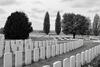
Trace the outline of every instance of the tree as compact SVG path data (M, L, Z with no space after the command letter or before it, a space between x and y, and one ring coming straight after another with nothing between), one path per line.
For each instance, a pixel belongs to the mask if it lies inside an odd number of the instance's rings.
M42 25L44 25L43 29L44 33L46 33L48 35L50 31L50 24L49 13L47 11L44 19L44 24Z
M94 18L93 25L93 31L94 35L97 35L95 36L99 35L100 29L99 30L100 26L99 19L100 21L99 16L97 13Z
M32 32L33 28L32 30L31 24L28 19L28 17L26 16L24 12L20 12L16 11L17 12L11 13L11 14L7 19L7 20L4 27L4 31L5 39L27 39L29 37L29 33Z
M68 13L67 15L66 12L63 16L62 25L62 32L65 34L73 34L73 38L75 38L75 35L78 34L84 35L89 28L89 21L88 23L86 17L82 16L78 14L76 15L72 13Z
M60 13L58 11L56 20L55 25L55 31L57 35L59 35L61 31L61 20Z

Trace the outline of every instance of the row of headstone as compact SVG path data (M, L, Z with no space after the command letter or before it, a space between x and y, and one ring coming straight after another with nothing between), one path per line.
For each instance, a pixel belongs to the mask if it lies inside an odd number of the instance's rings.
M26 49L23 55L23 51L16 51L14 52L15 58L15 66L17 67L18 66L22 66L23 63L25 63L27 65L32 63L32 61L37 62L41 59L43 59L53 57L57 55L62 54L67 52L67 48L66 43L62 44L58 44L50 46L51 45L49 45L45 47L41 46L39 49L38 47L33 49L33 51L31 47L28 47L27 50ZM12 54L8 48L10 48L12 47L8 46L9 44L8 45L9 41L6 41L7 45L5 45L7 48L6 50L5 48L4 61L4 64L8 63L6 62L5 61L8 60L12 61L8 58L12 58L13 58ZM23 58L23 56L25 58L23 62ZM22 44L22 42L20 43ZM22 45L20 46L22 47ZM10 54L10 57L9 56Z
M5 43L5 56L7 52L8 53L12 53L11 52L10 48L12 48L13 54L15 54L15 66L19 65L20 63L20 67L23 62L22 58L23 59L24 56L25 57L24 61L26 65L31 63L32 61L37 62L41 59L43 59L53 57L57 55L62 54L67 52L67 48L69 48L70 47L71 43L70 45L69 43L69 47L65 45L67 45L67 43L61 44L51 45L49 44L44 47L44 46L39 47L41 48L35 47L34 50L30 44L32 44L28 41L24 41L28 43L27 45L24 45L27 46L24 53L25 53L23 57L23 49L24 51L23 45L24 47L23 43L20 39L19 41L18 39L17 44L16 46L15 42L11 41L12 42L6 41L5 40L6 45ZM9 46L11 42L12 43L14 44L10 46ZM17 59L20 58L20 60ZM21 63L18 62L21 61ZM18 46L19 45L21 46ZM18 48L15 48L16 47Z
M46 57L46 58L54 57L55 55L63 54L63 53L69 52L70 50L73 50L83 45L83 40L79 40L79 41L73 41L73 42L64 43L64 44L57 44L57 42L55 42L55 44L54 44L54 41L52 42L50 41L48 42L48 41L43 41L43 44L42 45L40 45L41 44L41 41L39 41L40 44L38 45L38 41L35 41L35 44L34 45L35 45L35 48L39 48L40 50L39 51L40 51L40 57L41 57L41 59L45 59L44 57ZM4 51L6 54L7 52L12 52L15 53L16 51L22 51L23 52L24 51L25 52L26 50L34 50L33 43L31 39L25 40L25 45L24 45L24 42L22 40L15 40L14 42L12 39L11 41L7 40L5 41L5 48ZM1 53L0 54L3 54L3 49L0 51ZM53 43L51 46L50 43ZM41 46L39 47L39 45ZM43 54L43 56L41 54ZM76 47L76 46L78 46ZM43 52L45 52L43 53ZM79 43L78 42L79 42ZM48 43L49 43L49 44ZM10 45L11 44L11 45ZM1 45L0 45L1 46ZM24 47L25 47L25 48ZM51 50L52 49L52 50ZM2 55L1 55L2 56Z
M7 52L13 52L13 53L17 51L22 51L22 52L28 49L34 50L32 49L36 48L45 47L49 45L57 44L57 41L53 40L48 41L50 40L46 41L33 41L30 39L26 39L25 41L21 40L5 40L3 44L2 44L0 40L0 48L1 48L0 52L2 52L4 48L4 52L6 53ZM0 53L0 54L1 54L2 53Z
M16 51L22 51L22 52L28 49L34 50L32 49L36 48L45 47L49 46L52 47L52 45L58 46L57 45L60 47L61 46L60 50L64 47L64 52L65 54L67 50L68 53L68 51L73 50L83 45L83 41L82 43L83 40L74 41L62 44L60 44L60 46L58 45L56 40L52 40L42 41L34 41L34 42L30 39L28 39L24 41L22 40L10 40L12 41L8 40L5 40L4 45L5 45L5 49L3 46L4 50L4 52L13 52L14 53ZM62 55L63 51L60 52Z
M80 67L84 65L85 64L89 63L96 57L100 54L99 50L100 52L100 45L93 47L80 53L78 53L75 55L73 55L68 58L66 58L62 61L56 61L53 63L53 67ZM42 66L45 67L50 67L50 65L44 65L46 66Z

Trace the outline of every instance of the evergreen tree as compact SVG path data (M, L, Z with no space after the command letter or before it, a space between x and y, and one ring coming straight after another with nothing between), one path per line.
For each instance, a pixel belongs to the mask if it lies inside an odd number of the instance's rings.
M55 25L55 31L57 35L59 35L61 31L61 20L60 13L58 11L56 20Z
M47 11L44 19L44 25L43 29L44 33L46 33L48 35L50 31L50 24L49 13Z
M100 29L100 25L99 21L100 23L99 19L100 21L99 16L97 13L94 18L93 25L93 31L94 35L97 35L95 36L99 35L100 30L99 27Z

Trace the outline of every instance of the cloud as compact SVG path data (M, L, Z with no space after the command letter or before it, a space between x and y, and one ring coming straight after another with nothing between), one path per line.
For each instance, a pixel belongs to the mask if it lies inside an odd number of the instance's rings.
M36 1L32 2L35 4L39 4L43 5L44 4L40 1Z
M61 2L64 2L73 1L75 0L61 0Z
M42 19L44 18L38 15L40 14L36 15L31 15L31 17L38 20L38 19Z
M0 14L5 14L6 12L4 9L0 8Z
M82 1L80 0L76 0L76 1L72 3L72 7L75 8L91 8L100 6L100 0L86 0Z
M46 11L43 9L36 8L32 8L32 11L39 13L42 13Z
M10 5L17 3L17 1L15 0L0 0L0 4L1 6Z
M88 10L88 13L96 13L100 12L100 9L96 9L92 10Z

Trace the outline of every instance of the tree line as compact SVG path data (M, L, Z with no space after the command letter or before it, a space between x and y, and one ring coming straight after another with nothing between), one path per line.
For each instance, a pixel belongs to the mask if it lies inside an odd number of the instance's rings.
M94 18L93 27L93 29L91 29L91 21L90 19L84 16L79 14L69 13L64 13L63 18L62 20L60 14L60 13L58 10L57 15L55 21L55 31L57 35L61 34L59 33L62 32L67 35L68 34L73 34L73 38L75 38L75 35L79 34L80 35L87 35L91 34L91 30L92 30L92 34L93 33L96 35L98 35L100 30L99 27L100 24L99 23L98 24L99 20L98 21L99 17L97 14ZM5 35L5 39L27 39L29 37L29 33L33 31L33 27L31 26L32 24L33 23L29 22L29 18L27 16L24 12L17 11L15 12L11 13L10 17L9 15L4 26L5 27L1 29L4 31L0 31ZM43 32L48 35L50 31L50 21L49 12L46 12L44 19L43 28Z

